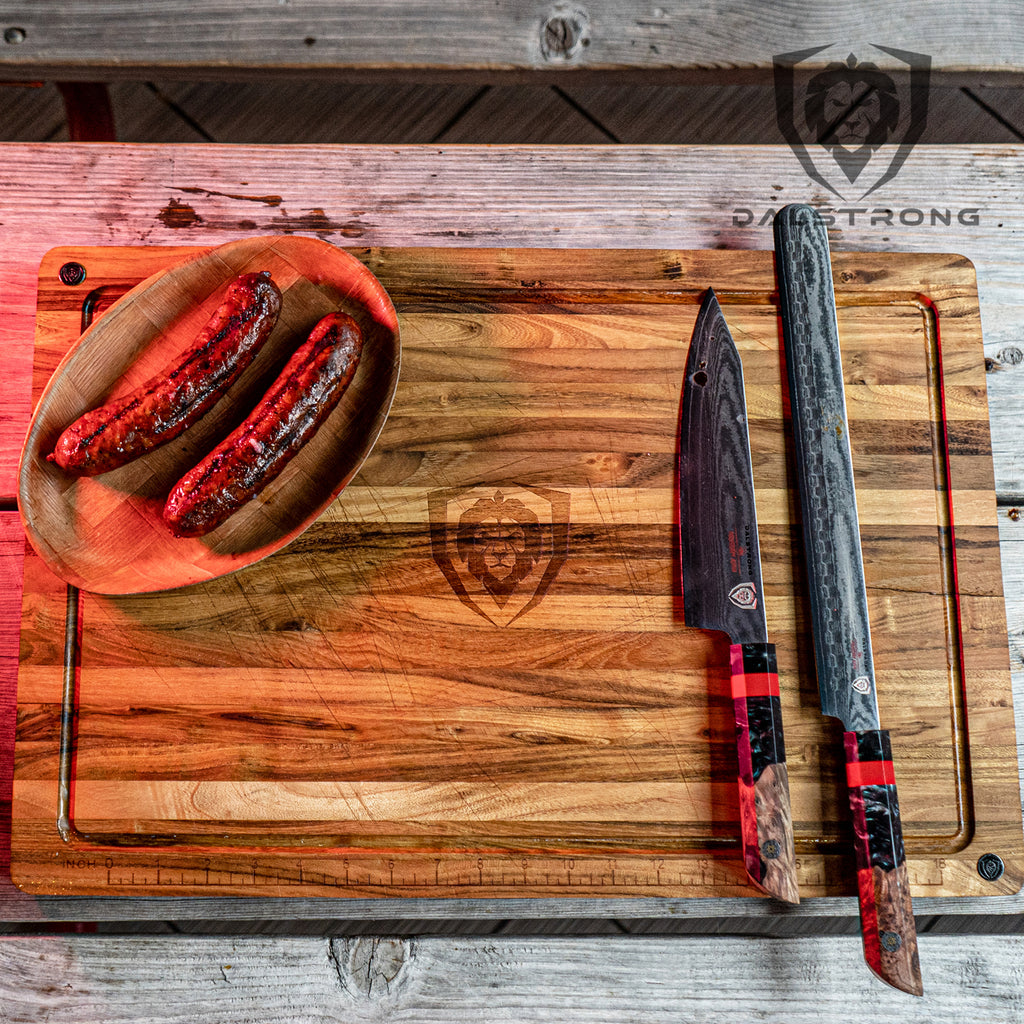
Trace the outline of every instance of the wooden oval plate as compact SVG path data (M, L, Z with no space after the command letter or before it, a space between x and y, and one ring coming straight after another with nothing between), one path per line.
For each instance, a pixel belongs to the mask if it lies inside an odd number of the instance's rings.
M400 346L397 314L383 286L360 261L323 240L296 236L249 238L210 250L139 283L90 327L57 367L34 412L19 466L19 507L29 540L53 572L83 590L108 594L142 593L185 586L232 572L272 554L303 532L342 491L370 452L386 420L399 376ZM176 440L119 469L93 478L74 478L46 459L63 430L83 413L138 386L189 345L220 303L228 283L241 273L269 270L284 296L279 322L261 353L214 409ZM162 519L163 502L174 483L247 414L279 372L287 358L322 316L339 308L353 316L364 331L364 349L355 378L340 403L315 436L264 491L207 536L195 539L175 538Z

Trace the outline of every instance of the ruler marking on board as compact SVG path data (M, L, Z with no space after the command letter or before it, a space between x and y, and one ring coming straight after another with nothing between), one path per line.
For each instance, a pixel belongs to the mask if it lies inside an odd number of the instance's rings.
M604 860L583 863L577 858L554 858L531 864L521 857L489 858L470 856L445 860L434 858L433 871L424 872L421 862L404 864L395 858L370 855L365 859L348 856L339 860L335 872L326 867L314 870L300 859L276 861L247 858L218 866L207 857L191 863L159 858L144 863L133 857L79 855L64 856L59 867L79 880L111 888L216 889L251 889L289 887L330 889L369 888L393 890L454 889L532 889L663 888L713 882L727 885L731 877L727 867L699 858L671 864L664 857L628 858L628 862ZM563 860L560 871L552 863Z

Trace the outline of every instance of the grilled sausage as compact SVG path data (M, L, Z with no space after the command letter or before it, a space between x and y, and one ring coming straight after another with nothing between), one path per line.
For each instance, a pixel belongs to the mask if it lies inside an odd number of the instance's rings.
M229 284L224 300L184 355L128 395L84 414L63 432L49 458L71 475L94 476L120 467L173 440L206 413L245 370L274 329L283 297L267 271L242 275Z
M353 318L340 312L326 315L292 356L283 371L245 421L176 484L166 501L163 516L177 536L197 537L209 533L271 483L306 442L310 440L340 400L354 376L362 349L362 333Z

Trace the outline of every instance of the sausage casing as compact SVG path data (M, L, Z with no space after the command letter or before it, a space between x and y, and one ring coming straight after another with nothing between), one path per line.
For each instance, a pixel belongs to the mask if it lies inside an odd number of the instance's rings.
M63 432L49 458L71 475L94 476L116 469L173 440L205 414L214 405L253 360L275 326L281 306L282 295L267 271L241 275L230 284L221 304L186 352L129 394L84 414Z
M324 317L314 328L307 341L298 348L272 386L243 423L173 487L162 515L177 536L198 537L210 532L259 493L276 478L297 452L311 439L340 400L354 376L362 350L362 334L358 325L349 315L338 312Z

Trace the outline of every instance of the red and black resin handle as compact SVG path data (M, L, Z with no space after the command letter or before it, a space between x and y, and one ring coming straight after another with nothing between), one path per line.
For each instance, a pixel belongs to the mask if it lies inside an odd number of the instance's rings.
M855 841L859 900L865 960L874 973L894 987L915 995L923 995L923 988L892 758L889 733L883 729L844 733L847 781Z
M769 643L757 642L731 645L731 672L737 742L741 832L745 867L752 882L769 894L792 903L799 903L788 780L783 734L780 694L775 647Z

